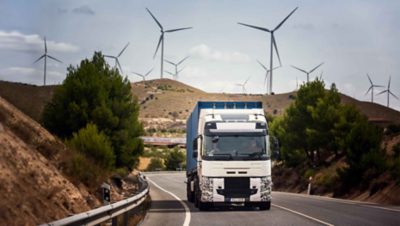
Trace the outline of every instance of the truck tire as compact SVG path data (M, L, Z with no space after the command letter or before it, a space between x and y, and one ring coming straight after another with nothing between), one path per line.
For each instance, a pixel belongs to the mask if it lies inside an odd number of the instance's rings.
M192 202L192 203L194 202L194 198L195 194L194 193L196 192L192 192L190 186L191 181L188 180L187 185L187 198L188 202Z
M261 202L259 205L259 209L262 210L270 210L271 202L269 201L267 202Z

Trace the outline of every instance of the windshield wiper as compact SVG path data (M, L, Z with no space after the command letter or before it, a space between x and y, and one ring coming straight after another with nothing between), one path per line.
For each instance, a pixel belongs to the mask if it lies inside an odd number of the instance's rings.
M219 156L223 157L227 157L228 159L232 159L232 155L228 153L214 153L213 156L215 157Z

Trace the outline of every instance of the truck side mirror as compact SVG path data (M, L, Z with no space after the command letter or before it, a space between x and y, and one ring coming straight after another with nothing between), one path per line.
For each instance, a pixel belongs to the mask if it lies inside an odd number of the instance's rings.
M198 149L197 151L198 145L198 140L197 138L193 140L193 151L192 156L193 158L197 158L198 154Z
M272 156L274 159L278 159L280 156L280 152L279 139L278 141L277 137L273 136L271 137L272 143L271 142L272 146Z

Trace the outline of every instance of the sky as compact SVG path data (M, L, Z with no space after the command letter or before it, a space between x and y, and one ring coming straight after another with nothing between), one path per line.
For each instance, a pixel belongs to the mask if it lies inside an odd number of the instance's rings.
M60 84L65 79L68 65L77 66L82 59L92 58L94 51L100 51L104 54L117 55L128 42L130 43L119 59L124 73L132 83L142 79L131 72L145 73L154 68L148 79L160 78L160 52L153 58L160 34L160 29L145 9L149 8L165 29L194 27L190 29L166 34L164 58L177 63L186 56L190 56L182 65L178 80L208 92L240 93L243 89L237 85L249 80L245 87L247 92L257 94L267 92L264 83L265 70L257 63L257 59L269 67L270 39L269 33L238 25L239 22L272 29L280 23L295 7L300 7L275 33L276 40L283 66L273 72L273 92L278 93L290 92L296 89L296 85L306 82L306 75L290 66L292 65L309 70L324 61L323 65L310 75L310 80L322 74L327 88L334 82L340 92L363 101L370 101L371 94L364 95L370 86L367 76L369 74L373 82L384 87L375 89L375 94L386 89L391 75L391 91L400 98L400 44L400 0L309 0L305 1L285 0L278 1L254 0L112 0L70 0L66 1L56 0L0 0L0 80L19 82L38 85L43 85L43 61L32 63L44 53L43 37L47 36L48 54L62 61L62 64L48 59L47 72L47 84ZM374 96L375 102L386 106L386 94ZM400 111L400 101L391 96L390 107ZM175 69L170 65L164 62L164 69L170 71ZM107 59L110 65L114 66L113 59ZM164 77L173 78L168 74L164 73ZM278 65L274 56L274 66Z

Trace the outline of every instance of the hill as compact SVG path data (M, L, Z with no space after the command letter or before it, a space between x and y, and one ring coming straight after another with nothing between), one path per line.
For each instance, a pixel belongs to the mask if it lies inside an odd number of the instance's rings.
M63 143L44 129L36 122L21 112L2 98L0 96L0 164L1 168L0 173L0 198L1 202L0 209L0 222L4 225L36 225L65 217L71 214L89 210L91 206L100 204L95 197L89 193L84 185L77 187L70 182L68 178L64 176L61 170L63 166L63 159L67 154L67 150Z
M180 131L184 130L186 120L197 101L202 100L235 101L262 101L266 112L272 115L281 115L290 104L296 96L296 92L287 93L272 95L254 95L222 93L208 93L177 81L168 79L157 79L132 83L132 93L137 97L141 107L140 118L147 130L155 130L160 129L176 131ZM28 115L37 121L40 121L40 116L44 106L51 98L55 86L38 86L0 81L0 96L7 100ZM355 106L362 112L372 121L385 124L394 123L400 124L400 112L375 103L359 101L341 93L341 99L343 103L351 104Z

